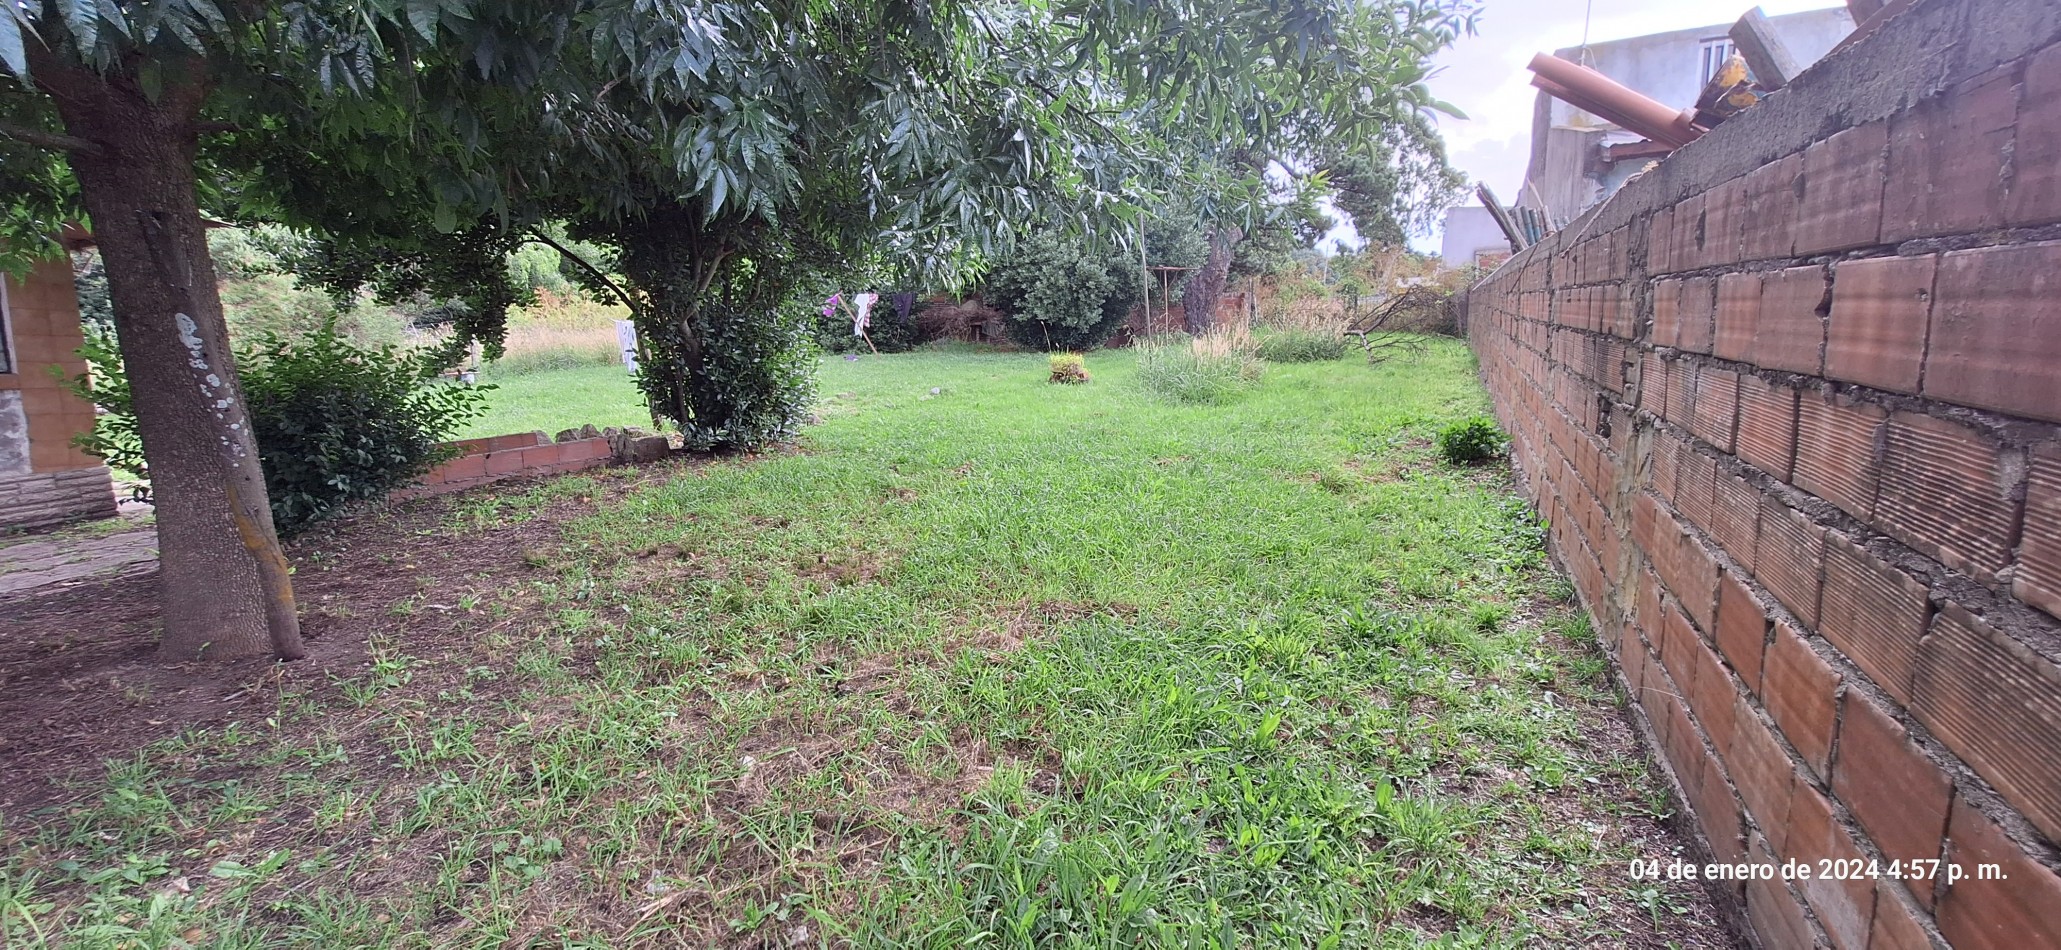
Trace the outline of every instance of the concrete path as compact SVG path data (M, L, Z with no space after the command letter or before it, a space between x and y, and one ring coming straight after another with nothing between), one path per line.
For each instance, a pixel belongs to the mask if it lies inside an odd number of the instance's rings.
M154 525L147 523L111 531L105 522L72 527L47 534L13 541L0 540L0 597L128 572L142 573L156 569L157 541Z

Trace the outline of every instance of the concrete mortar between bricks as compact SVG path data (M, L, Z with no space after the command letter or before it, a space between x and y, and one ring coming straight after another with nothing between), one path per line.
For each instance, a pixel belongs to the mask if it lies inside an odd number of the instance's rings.
M1719 576L1768 610L1761 629L1787 632L1778 687L1785 733L1764 753L1816 808L1794 811L1755 791L1745 836L1756 851L1951 856L1936 803L1904 817L1879 799L1843 800L1829 781L1864 769L1879 742L1840 744L1840 701L1882 711L1927 767L1946 777L1956 809L1970 809L2014 849L2016 877L1984 891L1964 883L1929 893L1821 886L1754 892L1761 909L1737 917L1772 941L1794 936L1797 918L1777 908L1800 899L1810 939L1881 943L1895 935L1969 946L2061 946L2061 883L2054 841L2038 827L2061 809L2034 776L2061 772L2061 627L2029 578L2054 560L2031 536L2030 510L2047 519L2058 504L2029 489L2030 456L2061 445L2061 379L2044 356L1995 381L1967 368L1929 385L1940 318L1899 308L1895 332L1855 338L1843 315L1841 275L1951 251L2004 262L2002 250L2061 240L2061 221L2014 219L2014 229L1956 233L1904 218L1896 227L1927 236L1895 246L1860 241L1827 257L1782 257L1783 241L1743 231L1736 245L1688 247L1687 228L1708 211L1702 191L1790 159L1845 127L1889 128L1913 104L1937 95L1996 95L1996 86L1964 81L2061 41L2061 7L2003 0L1928 0L1637 181L1555 237L1513 258L1466 296L1466 323L1498 412L1511 430L1521 478L1542 513L1576 523L1551 535L1634 697L1647 677L1644 640L1628 634L1633 594L1588 576L1605 537L1620 543L1604 573L1637 586L1651 562L1676 586L1692 578L1701 604L1701 554L1710 554ZM1722 716L1701 684L1703 721L1682 707L1635 719L1662 760L1699 777L1689 807L1723 810L1708 783L1738 781L1724 754L1731 723L1767 718L1750 684L1735 681L1743 710ZM1975 643L2015 665L2012 699L1967 717L1942 706L1937 734L1913 716L1911 686L1892 670L1966 660L1960 644ZM1836 581L1861 598L1871 589L1920 590L1920 630L1911 643L1846 639L1851 656L1817 631L1822 587ZM1765 354L1732 330L1740 304L1724 300L1725 274L1809 274L1816 294L1797 293L1795 339L1769 337ZM1585 340L1618 319L1602 315L1593 237L1626 235L1624 283L1630 337L1623 395L1603 385ZM1666 432L1726 492L1663 493L1665 552L1631 535L1631 504L1655 464L1655 432ZM1686 281L1716 277L1717 332L1682 337L1679 303L1651 289L1661 273L1677 295ZM1931 601L1964 606L1988 639L1944 638L1925 628ZM2014 338L2037 345L2061 339L2052 309L2016 305ZM1795 397L1858 409L1870 431L1855 439L1849 414L1816 415L1798 436ZM1970 285L1978 303L2042 269L2010 267ZM1736 374L1738 399L1705 404L1704 369ZM1717 519L1720 507L1759 497L1761 531ZM1856 278L1853 298L1880 311L1899 291ZM1730 655L1697 662L1691 682L1742 673ZM1691 375L1674 386L1679 408L1654 376L1679 363ZM2015 928L2007 934L1973 925L1976 905ZM1782 201L1767 201L1764 230L1786 227ZM1830 572L1833 554L1883 576ZM1690 825L1732 838L1728 824L1708 815ZM1943 678L1927 703L1959 702ZM1751 202L1766 174L1730 189ZM1717 760L1683 737L1708 731ZM1880 209L1848 205L1840 211L1860 220ZM1701 617L1690 629L1706 641L1715 633ZM1803 438L1803 472L1788 471ZM1722 598L1711 624L1727 625Z

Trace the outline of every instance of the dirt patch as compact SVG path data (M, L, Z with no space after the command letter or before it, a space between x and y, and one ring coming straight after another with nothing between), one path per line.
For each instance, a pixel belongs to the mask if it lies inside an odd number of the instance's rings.
M78 779L98 775L103 760L130 757L136 750L187 729L274 715L284 693L302 694L323 703L336 698L337 681L361 675L371 664L370 644L378 637L405 638L409 652L419 656L465 650L490 626L456 605L464 598L507 590L539 575L564 542L559 525L677 467L665 465L598 471L593 493L550 499L527 518L465 528L464 543L455 543L447 526L458 508L489 494L507 495L538 486L535 481L510 481L488 489L371 508L307 532L287 545L309 653L305 660L285 664L262 658L231 662L163 664L155 654L160 625L158 575L153 571L90 584L0 598L0 612L11 619L0 643L0 759L0 813L23 814L69 798Z

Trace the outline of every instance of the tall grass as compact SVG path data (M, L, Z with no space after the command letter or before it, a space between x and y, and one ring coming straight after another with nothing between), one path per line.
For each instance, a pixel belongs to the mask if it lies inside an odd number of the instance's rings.
M1189 404L1218 404L1232 400L1259 381L1265 366L1254 354L1249 330L1242 325L1219 327L1194 338L1170 333L1149 338L1137 347L1137 377L1147 390L1171 401Z
M614 321L629 318L625 307L600 303L581 295L554 292L540 289L537 304L510 311L504 355L484 368L489 376L517 375L594 366L618 365L621 357Z
M1333 330L1286 329L1273 331L1265 335L1255 347L1255 355L1269 362L1320 362L1336 360L1345 355L1347 344L1340 332Z
M1352 318L1342 301L1329 298L1287 300L1277 299L1263 305L1259 310L1259 325L1265 330L1341 334Z

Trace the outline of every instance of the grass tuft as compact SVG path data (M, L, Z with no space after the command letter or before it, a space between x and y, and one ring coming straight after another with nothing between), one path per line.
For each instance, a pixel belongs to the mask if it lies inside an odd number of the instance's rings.
M1049 356L1049 382L1061 384L1079 384L1088 382L1090 378L1084 364L1084 357L1078 353L1054 353Z
M1229 402L1258 384L1265 366L1252 352L1249 338L1241 331L1218 330L1199 336L1164 335L1150 339L1137 346L1137 379L1149 392L1176 403L1212 405Z

